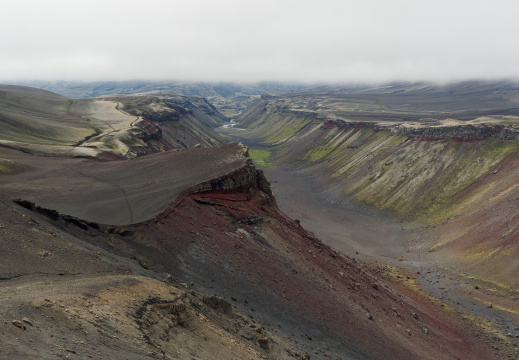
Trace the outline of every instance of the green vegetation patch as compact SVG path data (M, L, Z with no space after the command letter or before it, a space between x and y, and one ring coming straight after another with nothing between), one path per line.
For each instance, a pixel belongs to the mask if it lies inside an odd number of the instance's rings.
M278 131L273 135L268 138L267 141L269 143L273 143L284 139L292 135L301 128L297 127L286 125L288 126L284 126Z
M272 165L264 160L270 156L270 151L262 150L253 150L249 149L249 154L256 164L260 166L269 167Z
M279 141L284 140L300 130L310 122L304 118L298 117L297 115L291 114L288 115L283 118L278 117L282 115L277 113L278 119L275 122L271 119L267 122L258 130L262 132L262 137L266 143L271 144L275 143Z
M323 147L319 148L314 148L309 151L308 152L306 156L309 162L315 162L328 155L333 149L332 147Z
M482 152L482 156L488 157L492 158L495 157L500 160L501 160L505 157L510 154L519 152L519 143L512 141L508 141L492 140L487 143Z

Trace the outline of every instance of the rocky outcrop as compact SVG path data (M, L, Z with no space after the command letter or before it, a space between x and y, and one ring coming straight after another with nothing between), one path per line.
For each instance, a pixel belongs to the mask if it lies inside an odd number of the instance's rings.
M337 128L343 130L354 129L358 130L368 126L375 131L388 131L391 135L398 136L404 136L413 139L429 140L430 141L446 139L451 139L455 141L473 141L489 139L504 140L519 140L519 130L510 125L490 124L466 124L450 126L438 125L439 126L423 125L410 125L404 124L393 126L387 125L383 126L372 123L364 122L354 122L337 119L335 120L325 120L320 128L326 130Z
M449 126L422 126L414 127L402 125L390 128L391 135L405 136L411 138L418 138L430 140L452 139L456 141L472 141L488 139L507 140L519 140L519 130L511 126L484 124L480 125L466 124L467 125Z
M159 140L162 136L162 130L155 122L148 120L143 120L136 123L136 126L143 130L141 134L140 138L145 141L154 139L155 140Z
M175 109L176 110L160 112L154 111L149 111L142 114L142 117L146 120L156 122L180 121L180 116L188 112L186 111L180 112Z
M249 201L253 199L259 204L271 206L277 208L276 202L271 190L270 182L265 177L263 171L255 168L250 158L244 167L238 169L228 174L199 184L189 188L182 192L168 208L159 215L153 221L161 221L171 215L179 205L189 196L209 194L209 197L214 196L224 195L236 196L236 201ZM214 202L205 198L197 198L196 203L214 205ZM248 218L244 221L254 223L255 221Z
M94 222L86 221L69 215L63 214L55 210L42 207L37 205L30 201L17 199L18 200L13 200L15 203L27 209L43 215L48 218L52 220L66 225L71 224L76 226L86 231L89 228L96 229L100 228L98 224Z
M188 190L191 194L212 191L228 193L237 192L249 192L256 188L266 193L271 196L272 195L269 181L265 177L262 170L256 169L250 160L249 163L244 167L235 171L232 173L200 184L194 187L190 190Z

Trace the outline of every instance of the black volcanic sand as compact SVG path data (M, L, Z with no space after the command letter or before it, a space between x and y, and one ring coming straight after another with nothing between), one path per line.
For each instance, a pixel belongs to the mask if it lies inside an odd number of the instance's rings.
M217 151L211 148L194 148L182 151L173 151L155 154L132 160L103 162L87 159L71 159L39 157L2 149L0 154L19 163L32 167L31 171L15 175L0 175L0 186L10 193L12 198L19 198L31 201L41 207L52 209L85 220L102 224L121 225L143 222L156 216L171 204L182 191L193 186L230 173L246 164L245 147L237 142L219 147Z

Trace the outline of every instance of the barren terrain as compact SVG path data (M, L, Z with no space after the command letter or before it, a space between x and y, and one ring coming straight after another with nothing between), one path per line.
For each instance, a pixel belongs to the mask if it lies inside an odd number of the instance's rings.
M16 89L18 100L5 114L10 117L21 106L52 127L65 120L83 130L85 115L97 130L104 124L110 129L84 141L101 141L93 157L75 157L72 152L53 153L9 145L0 149L0 298L3 304L0 314L0 358L110 358L216 359L516 359L517 295L512 285L487 279L491 276L508 280L512 273L495 272L488 261L508 253L491 251L496 243L482 241L474 269L459 261L473 250L469 224L478 218L488 235L509 226L504 238L512 247L515 225L504 216L485 219L480 214L495 208L510 213L513 206L507 199L515 196L515 156L515 117L506 117L506 127L488 109L514 103L513 86L473 85L448 90L462 97L492 91L498 101L482 101L474 113L497 120L488 126L481 120L461 124L442 118L442 112L461 117L469 116L459 101L454 104L436 88L403 86L395 93L363 88L368 97L336 88L337 95L304 93L277 99L267 96L243 114L248 131L224 130L247 139L266 174L254 166L246 147L236 142L213 147L224 140L207 125L221 123L222 117L207 100L157 93L153 96L116 96L83 103L36 90ZM392 118L408 112L399 91L409 91L414 103L436 93L436 99L408 113L419 121L418 125L391 127ZM51 121L30 103L44 104L68 105L67 110ZM385 122L366 125L343 118L344 114L361 117L368 114ZM80 130L60 134L67 148ZM423 116L437 117L436 126L427 126ZM413 174L414 182L400 179L402 174ZM413 158L422 155L429 167ZM468 173L464 165L478 163ZM2 89L8 98L14 89ZM448 242L437 236L451 234ZM457 223L469 231L461 233ZM39 142L35 132L31 143Z
M222 148L185 150L187 160L203 151L210 151L222 160L214 164L226 175L205 180L189 170L193 182L164 209L153 196L135 198L140 207L152 207L161 214L143 222L121 226L72 217L63 210L72 209L66 202L49 210L40 203L21 202L28 210L4 199L3 256L9 258L3 271L4 324L15 331L2 333L5 352L9 358L25 357L40 351L48 358L56 356L80 357L86 355L126 358L130 352L137 358L210 358L215 352L224 358L306 358L344 358L348 359L389 358L402 359L427 358L440 343L444 350L433 358L493 357L494 351L478 343L485 334L465 332L464 328L472 326L460 317L446 316L440 307L417 295L396 290L343 255L325 245L297 223L279 212L264 176L253 168L242 145L230 144ZM38 192L29 174L42 180L46 171L59 174L63 159L37 157L30 163L24 173L3 176L2 199L23 195L22 188ZM102 162L85 159L67 159L65 163L78 194L94 185L91 180L83 183L80 169L86 165L105 170L105 181L115 182L128 169L116 162ZM163 167L142 166L142 177L157 178ZM145 163L177 157L178 151L148 156ZM92 201L74 206L104 211L102 203ZM165 182L162 193L175 192L175 181ZM180 176L190 167L171 166ZM3 156L16 158L15 151L9 149ZM507 354L507 347L500 347L501 354ZM167 178L175 180L174 171Z
M518 329L515 256L517 243L515 198L517 171L517 118L514 114L517 95L513 84L498 85L467 83L443 87L406 85L375 89L323 88L321 92L311 89L306 93L265 97L238 119L239 132L231 127L220 130L268 154L258 162L273 181L281 209L299 220L328 244L363 262L375 272L383 263L402 269L413 280L405 286L423 292L477 319L484 319L480 324L497 340L517 344Z

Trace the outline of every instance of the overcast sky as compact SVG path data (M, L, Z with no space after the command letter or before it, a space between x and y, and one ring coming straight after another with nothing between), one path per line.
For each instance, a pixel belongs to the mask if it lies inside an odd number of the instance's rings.
M83 0L15 0L2 2L0 13L0 81L29 80L103 80L166 79L220 81L254 81L259 80L348 82L402 80L436 80L519 77L519 0L270 0L188 0L178 1L156 0Z

